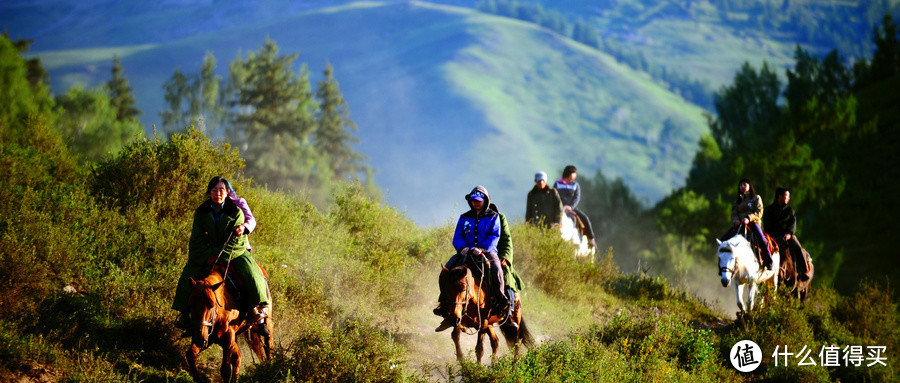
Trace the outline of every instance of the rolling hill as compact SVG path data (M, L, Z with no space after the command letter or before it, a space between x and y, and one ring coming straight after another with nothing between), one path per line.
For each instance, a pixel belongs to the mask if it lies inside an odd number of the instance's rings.
M203 55L210 50L218 58L220 74L225 75L226 63L241 52L254 51L267 37L276 41L284 53L300 52L299 62L307 62L315 82L326 63L330 61L359 128L360 150L371 158L377 184L385 190L387 202L404 210L419 223L439 223L462 210L462 197L474 184L485 184L502 210L520 217L533 172L541 170L557 174L565 164L574 163L587 175L600 168L609 176L622 176L637 194L652 202L683 182L699 136L706 129L702 110L652 82L646 74L625 67L608 55L526 22L479 13L470 9L420 2L367 2L289 14L274 20L264 18L216 31L162 42L134 37L134 45L39 52L58 92L77 83L95 84L107 79L111 54L118 54L134 87L146 126L159 123L158 112L163 108L162 85L176 67L188 72L197 71ZM110 31L133 36L146 32Z

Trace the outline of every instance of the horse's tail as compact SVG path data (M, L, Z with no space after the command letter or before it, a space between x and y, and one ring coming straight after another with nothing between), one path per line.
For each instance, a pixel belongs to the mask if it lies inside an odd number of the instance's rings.
M518 324L518 328L513 324L508 322L499 327L504 337L508 343L513 344L519 343L531 349L535 344L533 336L530 333L526 325L524 318L522 318Z

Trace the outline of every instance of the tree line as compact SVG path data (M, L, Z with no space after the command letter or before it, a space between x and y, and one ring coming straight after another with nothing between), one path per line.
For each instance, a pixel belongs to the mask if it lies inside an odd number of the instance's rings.
M323 78L312 87L305 63L295 72L296 54L281 54L274 40L266 40L257 51L240 56L230 63L227 81L216 74L216 59L210 52L204 57L199 73L185 73L177 68L163 86L167 109L159 112L162 130L167 135L194 128L213 137L220 137L239 149L246 164L246 172L258 183L290 192L309 192L316 202L324 201L337 181L357 178L366 180L368 191L377 193L366 157L353 148L359 141L353 134L357 129L330 64L323 70ZM113 57L110 80L94 88L74 87L55 97L50 94L49 76L37 59L27 60L24 68L29 87L39 94L40 112L19 106L13 99L7 103L13 110L43 115L56 128L81 162L94 163L113 155L132 142L145 137L145 129L138 119L141 113L120 58ZM5 36L10 47L3 53L10 57L27 51L31 42L26 40L12 42ZM17 92L23 99L27 92Z
M216 59L212 53L206 53L198 73L185 73L177 68L164 86L167 109L160 112L164 131L171 133L181 131L191 125L212 136L220 136L240 149L249 173L257 182L286 190L310 189L313 195L327 196L333 181L366 177L372 190L371 169L365 165L366 158L352 148L359 141L353 134L357 129L330 64L323 70L323 77L313 90L306 64L300 65L299 71L293 70L298 54L281 54L276 43L268 38L256 51L241 55L229 64L228 77L224 80L216 74Z
M698 267L712 262L714 242L730 224L729 216L739 178L750 178L767 205L773 202L776 187L792 188L791 204L798 212L799 236L816 261L819 283L832 284L843 292L853 291L860 279L897 279L898 271L883 268L893 260L891 237L883 235L900 228L892 214L900 209L894 195L899 185L900 159L894 146L900 137L897 127L899 98L895 91L900 79L900 28L889 13L873 29L873 45L877 47L872 56L852 63L836 50L820 56L796 46L794 67L785 71L784 83L769 64L756 69L747 62L736 72L732 83L713 93L716 114L707 116L710 133L702 137L685 184L649 209L633 208L636 198L628 192L609 187L602 174L585 183L585 202L599 208L591 212L608 244L629 249L657 271L682 279ZM610 214L602 210L609 198L629 201L618 206L630 211L628 220L620 218L614 208Z

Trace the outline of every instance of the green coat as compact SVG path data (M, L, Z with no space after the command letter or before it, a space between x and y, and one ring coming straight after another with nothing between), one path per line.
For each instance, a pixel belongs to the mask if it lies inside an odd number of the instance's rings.
M230 258L229 273L234 272L243 282L241 300L246 307L268 302L267 295L267 284L263 273L247 248L247 234L228 237L237 226L244 223L244 214L230 198L226 198L217 223L213 203L208 199L194 212L192 230L189 242L188 258L178 282L172 308L181 311L187 311L187 300L191 290L190 278L199 279L204 278L209 268L208 262L218 256L220 251L219 263L227 263Z
M498 257L502 260L507 260L507 266L502 266L504 274L504 280L506 285L517 292L523 290L524 284L520 277L513 267L513 247L511 239L510 228L507 219L503 213L499 213L501 229L500 239L497 246L498 250Z
M546 227L549 227L553 224L560 224L563 212L563 205L557 190L548 186L540 190L536 185L527 195L525 221L532 224L539 222Z

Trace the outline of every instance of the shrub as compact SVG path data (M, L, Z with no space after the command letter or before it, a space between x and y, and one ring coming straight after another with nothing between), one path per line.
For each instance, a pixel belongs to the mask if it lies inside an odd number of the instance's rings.
M241 179L235 176L245 166L236 149L227 144L215 145L202 133L192 128L185 134L174 134L168 141L152 140L139 140L125 147L119 155L101 163L93 170L90 187L93 193L108 206L126 213L140 205L152 206L155 219L189 216L204 199L206 182L214 176L223 176L233 182Z
M359 322L349 322L330 329L312 328L295 340L286 348L279 348L272 359L252 369L241 377L241 381L254 382L258 381L273 382L308 381L377 382L392 382L407 379L403 372L405 362L402 357L402 350L385 334L376 328Z

